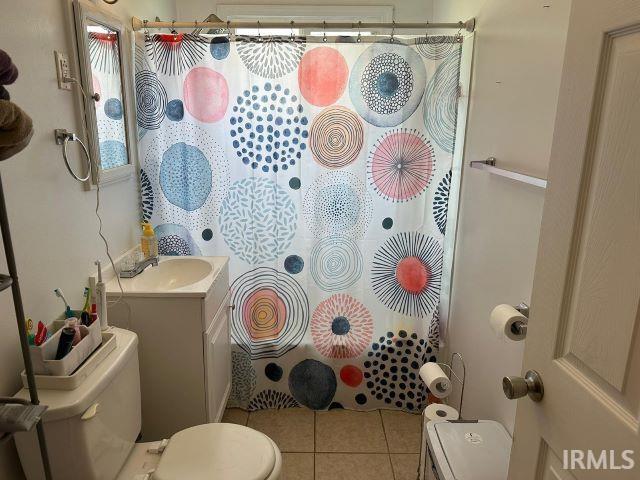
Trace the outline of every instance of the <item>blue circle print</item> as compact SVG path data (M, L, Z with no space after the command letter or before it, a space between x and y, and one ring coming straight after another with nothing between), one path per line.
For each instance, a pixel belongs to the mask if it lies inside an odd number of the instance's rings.
M377 87L379 92L382 96L389 97L394 95L398 89L399 85L399 81L397 75L391 72L383 72L377 79Z
M423 60L414 50L405 45L397 43L375 43L362 52L352 67L349 82L349 94L354 107L358 114L366 121L374 126L383 127L395 126L407 120L416 110L423 96L426 83L426 70Z
M285 258L284 265L285 269L288 273L292 274L296 274L302 271L304 266L304 260L300 256L296 255L291 255Z
M213 58L217 60L221 60L226 58L229 54L230 49L230 45L229 41L227 37L215 37L211 40L210 47L210 52Z
M322 410L328 407L331 403L336 392L337 384L335 373L331 367L323 363L313 359L306 359L294 366L290 371L288 379L289 388L293 396L300 404L312 409Z
M164 152L160 169L160 185L165 196L169 202L187 211L193 211L201 207L207 199L211 191L212 185L212 173L210 163L200 149L194 146L181 142L171 146Z
M294 177L289 180L289 185L291 189L298 190L301 186L301 182L300 178L296 177Z
M283 368L276 364L272 362L265 366L265 376L274 382L278 382L282 378L283 374Z
M154 231L158 239L158 250L161 255L178 256L201 255L201 251L194 241L189 232L184 226L176 224L163 224L155 226Z
M346 317L342 316L336 316L332 321L331 329L333 334L338 335L346 335L351 329L349 321Z
M262 177L251 177L234 182L220 207L219 224L220 232L225 242L236 256L250 264L260 263L277 259L291 244L295 235L298 216L296 206L286 190L270 180Z
M320 190L319 195L326 200L323 204L318 206L316 210L316 222L331 225L332 229L339 231L345 231L351 229L358 221L360 214L360 199L357 193L349 185L343 184L332 184L326 186Z
M232 108L233 114L229 119L231 143L239 160L253 170L264 172L272 172L285 171L300 161L307 146L309 119L303 114L304 108L298 94L282 85L266 82L262 87L254 85L237 96L236 103Z
M126 148L123 142L115 140L107 140L99 143L100 156L100 162L102 170L106 170L126 165L128 164Z
M184 115L184 109L183 102L178 99L174 99L169 102L166 107L166 115L170 120L175 121L179 121L183 119Z
M123 115L123 111L122 104L120 100L116 98L110 98L105 101L104 107L104 111L107 117L114 120L118 120L122 119Z
M207 228L203 230L201 235L202 235L203 240L208 241L210 241L213 237L213 233L211 229L209 228Z

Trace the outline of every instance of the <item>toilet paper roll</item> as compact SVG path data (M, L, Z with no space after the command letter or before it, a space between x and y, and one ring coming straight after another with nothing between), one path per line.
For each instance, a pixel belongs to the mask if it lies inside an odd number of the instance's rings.
M425 421L440 420L455 420L459 419L459 414L457 410L449 405L432 403L425 409L423 413Z
M527 318L515 309L512 305L502 304L495 307L491 313L490 318L490 325L498 337L505 336L511 340L519 341L526 337L522 334L518 334L514 327L517 322L527 323Z
M438 364L433 362L428 362L421 367L419 371L419 375L434 396L438 398L445 398L451 393L452 385L451 381L445 374Z

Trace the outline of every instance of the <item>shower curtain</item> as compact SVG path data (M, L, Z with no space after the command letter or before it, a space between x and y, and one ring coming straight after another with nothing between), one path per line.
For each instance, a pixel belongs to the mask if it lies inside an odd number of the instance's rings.
M443 251L458 103L461 38L447 36L359 43L353 36L329 41L299 37L236 37L171 33L137 36L135 77L143 219L153 222L162 255L213 255L230 257L232 362L233 385L229 405L251 410L288 407L420 410L426 406L429 394L417 375L421 365L436 358L438 343L438 308L443 270Z

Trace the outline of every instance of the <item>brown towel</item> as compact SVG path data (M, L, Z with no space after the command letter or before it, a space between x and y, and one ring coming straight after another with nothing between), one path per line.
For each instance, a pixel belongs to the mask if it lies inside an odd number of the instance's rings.
M33 134L33 124L31 118L22 110L12 102L4 100L0 100L0 160L4 160L16 154L27 146Z
M4 51L0 49L0 85L6 85L11 84L17 79L18 75L18 69L13 63L10 56Z

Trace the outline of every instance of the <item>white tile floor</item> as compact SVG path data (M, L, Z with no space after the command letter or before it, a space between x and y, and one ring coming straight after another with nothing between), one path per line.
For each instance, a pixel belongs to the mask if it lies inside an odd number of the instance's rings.
M265 433L275 441L283 455L283 480L415 480L417 476L420 442L420 426L421 416L398 411L382 410L363 412L336 410L317 412L303 408L294 408L279 410L264 410L249 413L238 409L227 409L222 421L245 425Z

